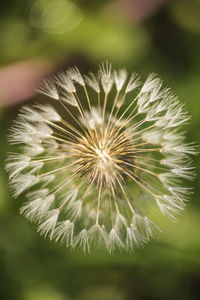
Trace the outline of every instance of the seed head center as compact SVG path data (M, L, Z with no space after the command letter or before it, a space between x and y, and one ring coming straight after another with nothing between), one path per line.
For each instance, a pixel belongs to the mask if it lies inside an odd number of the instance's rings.
M109 150L107 149L101 148L97 148L95 149L97 157L97 163L96 161L97 167L102 174L104 176L110 172L111 172L113 166L113 162L112 158L109 153Z
M126 135L125 132L119 133L116 128L116 132L108 131L107 136L103 135L101 129L95 132L91 132L88 136L81 138L75 148L76 156L78 158L77 163L78 167L78 172L83 176L90 182L92 181L98 185L101 182L109 187L116 185L119 180L127 174L126 170L133 162L133 155L132 151L133 147L132 143Z
M97 147L96 151L99 161L106 164L110 159L111 161L111 158L106 149L98 149Z

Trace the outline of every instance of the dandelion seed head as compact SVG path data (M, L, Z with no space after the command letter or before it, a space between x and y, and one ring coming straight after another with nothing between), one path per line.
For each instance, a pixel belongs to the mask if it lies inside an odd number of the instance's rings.
M121 137L120 142L115 139L116 132L107 132L106 140L102 135L103 125L95 132L96 137L80 138L79 141L75 147L74 152L77 158L79 169L80 175L85 177L88 182L93 182L99 187L100 184L106 185L113 188L122 175L124 167L125 171L127 168L126 164L131 163L133 159L129 153L132 146L131 142L126 136L122 134Z
M77 68L72 68L42 82L37 91L49 98L47 104L36 104L32 106L23 106L9 136L9 141L13 144L19 145L19 153L11 153L7 160L6 169L9 174L10 184L15 197L25 193L27 199L20 211L27 219L38 224L38 230L42 235L73 249L79 247L88 252L94 247L106 249L110 254L117 248L121 251L131 251L136 247L143 246L153 236L161 231L156 223L156 219L153 215L154 210L174 220L183 210L192 192L187 186L183 186L183 180L192 180L194 176L194 168L191 156L198 152L198 148L192 143L184 143L185 132L180 128L191 119L169 88L163 88L163 82L154 74L150 74L143 84L137 74L128 75L125 69L113 70L111 65L107 62L101 65L97 76L91 73L83 76ZM133 99L126 101L128 97Z

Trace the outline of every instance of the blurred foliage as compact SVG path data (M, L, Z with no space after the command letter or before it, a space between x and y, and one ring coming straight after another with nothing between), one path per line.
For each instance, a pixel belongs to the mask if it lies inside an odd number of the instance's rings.
M0 57L0 62L5 64L16 60L29 58L35 55L41 55L46 57L50 57L57 61L61 61L74 53L80 53L88 58L88 60L100 61L103 59L108 59L119 64L123 64L130 59L135 59L148 49L148 37L142 25L133 27L126 22L125 18L117 13L110 15L110 12L103 14L100 10L88 11L86 7L79 7L75 2L62 0L37 0L35 1L29 1L24 3L27 13L25 16L20 11L16 10L16 16L10 13L4 15L0 22L0 43L5 45L3 46Z
M174 1L171 8L172 9L172 13L174 16L175 22L176 22L185 29L192 32L196 33L200 33L200 18L199 14L200 10L200 1L198 0L192 0L192 2L190 2L186 0L177 0L179 1Z
M10 125L17 112L18 106L7 109L1 109L0 118L1 141L0 198L0 280L2 299L15 300L59 300L78 299L88 300L171 299L200 299L200 246L199 231L200 225L199 174L193 184L195 192L184 214L176 225L167 220L161 221L164 233L159 235L157 240L151 242L143 249L137 249L133 254L116 253L112 255L97 252L90 255L77 251L71 251L41 238L36 232L34 225L29 224L19 214L20 200L14 201L9 192L6 175L3 169L6 153L11 151L6 139ZM103 60L107 59L113 62L114 66L125 66L131 71L136 71L145 75L152 71L158 73L186 105L192 116L192 121L188 128L188 141L200 142L199 134L200 120L200 0L184 0L170 1L152 16L136 24L126 17L125 12L113 7L113 1L100 1L28 0L7 0L2 3L0 23L0 41L1 45L0 62L2 66L29 58L44 57L63 68L67 65L75 64L85 71L95 66ZM199 158L196 158L197 171L200 171Z

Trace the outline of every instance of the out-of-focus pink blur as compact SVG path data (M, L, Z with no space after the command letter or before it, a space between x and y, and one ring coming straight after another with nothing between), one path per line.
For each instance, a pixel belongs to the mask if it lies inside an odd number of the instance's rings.
M0 68L0 106L8 106L13 105L19 102L30 99L35 93L35 89L42 78L48 75L52 71L52 67L50 63L44 60L38 58L30 60L19 62L11 65Z
M169 2L169 0L118 0L116 5L117 5L120 10L123 10L126 15L131 22L139 22L150 16L156 12L159 8L167 2Z

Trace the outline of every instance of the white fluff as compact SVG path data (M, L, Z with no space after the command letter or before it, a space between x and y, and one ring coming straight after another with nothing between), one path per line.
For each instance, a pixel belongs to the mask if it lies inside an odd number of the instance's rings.
M47 236L49 234L51 240L53 237L54 231L56 226L59 214L59 210L57 209L53 209L55 210L48 211L48 212L45 218L45 221L42 222L38 228L38 230L41 234L42 235Z
M6 169L8 173L12 190L15 197L26 191L26 201L20 211L26 218L39 225L38 230L41 234L72 248L79 247L88 252L94 247L106 249L110 254L117 249L121 251L132 251L135 247L142 246L161 231L156 224L154 213L163 214L174 220L183 210L193 190L183 185L183 180L192 180L195 173L191 155L198 153L198 147L192 143L185 143L185 131L180 129L190 118L177 98L168 88L163 88L163 82L154 74L150 74L142 85L139 75L134 73L128 78L126 69L112 70L111 64L107 62L100 66L99 72L95 75L91 72L84 77L76 66L42 82L39 92L53 99L50 104L43 103L22 107L11 131L9 138L21 154L11 153L6 163Z

